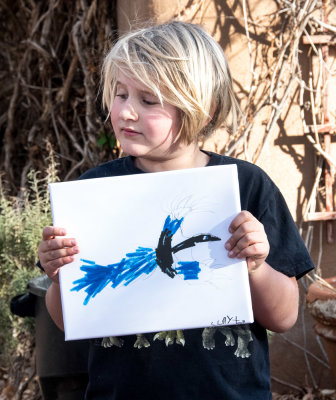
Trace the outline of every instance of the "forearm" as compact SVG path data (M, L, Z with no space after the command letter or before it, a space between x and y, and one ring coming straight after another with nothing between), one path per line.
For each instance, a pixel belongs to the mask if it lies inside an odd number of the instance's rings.
M253 310L255 319L265 328L275 332L283 332L289 329L295 324L298 313L298 288L295 276L291 278L277 271L265 262L257 269L249 274Z
M53 282L49 288L46 294L46 303L47 309L51 317L57 326L62 330L64 330L63 318L62 311L61 296L60 291L60 287L58 283Z

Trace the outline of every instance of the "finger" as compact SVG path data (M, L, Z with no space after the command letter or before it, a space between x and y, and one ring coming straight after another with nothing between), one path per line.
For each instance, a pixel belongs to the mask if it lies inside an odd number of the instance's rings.
M61 238L57 237L57 238L42 241L39 248L40 252L46 253L47 252L64 248L73 247L77 246L77 241L73 238Z
M73 247L65 248L54 250L49 251L44 254L44 258L47 262L63 258L68 256L72 256L80 252L77 246L75 246Z
M245 210L243 210L234 218L230 224L229 228L229 232L232 233L236 231L239 227L241 225L245 222L250 221L256 220L256 218L249 212Z
M42 234L42 239L44 240L48 240L53 238L57 236L65 236L66 234L66 230L63 228L51 226L48 226L44 228Z
M258 244L264 245L266 249L267 248L269 247L268 242L266 235L262 234L259 233L261 232L251 232L241 237L239 241L230 249L228 253L229 257L238 257L245 249L250 248L250 250L252 250L254 245L260 245ZM227 249L230 246L226 246Z
M65 256L67 257L58 258L54 260L47 262L44 266L45 270L48 275L48 276L52 276L58 274L59 269L65 265L72 263L74 261L74 257L72 256Z
M246 247L239 252L236 256L237 258L242 259L246 258L246 259L250 258L255 259L260 259L265 260L268 255L269 251L269 247L266 243L262 242L260 243L255 243Z
M229 250L233 249L237 244L240 241L246 236L246 240L252 240L251 236L252 237L254 237L254 233L257 233L257 235L262 235L262 239L265 235L263 225L256 220L251 220L241 224L232 234L225 244L225 249ZM259 241L261 240L256 240Z

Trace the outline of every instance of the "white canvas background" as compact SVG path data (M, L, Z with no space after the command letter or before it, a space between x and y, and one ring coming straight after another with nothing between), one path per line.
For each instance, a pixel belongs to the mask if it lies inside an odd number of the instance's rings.
M246 265L245 261L228 259L224 244L229 237L228 226L234 216L240 211L239 190L236 165L228 165L194 169L95 179L51 184L50 190L54 225L66 228L68 237L76 237L80 251L73 263L62 268L60 278L66 340L109 336L216 325L233 319L230 323L253 321ZM193 248L180 251L174 255L175 267L178 261L199 261L201 270L197 280L184 280L181 274L172 279L157 267L150 275L143 275L127 286L113 288L109 285L84 305L85 291L71 291L74 281L86 275L79 267L84 264L79 259L87 259L103 265L119 262L127 253L135 251L138 246L155 249L167 215L177 218L184 217L181 227L173 237L172 246L192 236L199 234L210 234L220 237L222 241L199 243Z

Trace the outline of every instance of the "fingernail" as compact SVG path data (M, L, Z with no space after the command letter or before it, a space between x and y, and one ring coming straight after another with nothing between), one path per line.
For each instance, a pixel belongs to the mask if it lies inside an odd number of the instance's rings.
M231 251L227 254L231 257L235 254L233 253L235 252Z
M232 249L231 248L230 242L229 244L228 241L225 245L225 248L228 250Z
M75 240L71 240L71 242L70 242L72 246L75 246L76 245L76 241Z
M65 235L66 234L65 230L62 229L60 232L61 235Z
M77 247L73 247L73 251L74 253L78 253L79 252L79 248Z

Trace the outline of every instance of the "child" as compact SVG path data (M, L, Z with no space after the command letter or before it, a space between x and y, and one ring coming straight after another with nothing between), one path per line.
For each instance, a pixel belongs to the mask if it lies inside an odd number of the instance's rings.
M271 399L270 377L266 329L281 333L291 328L296 321L298 310L298 289L296 280L314 267L299 235L282 196L277 188L261 169L247 162L200 150L197 141L209 135L217 128L226 124L230 112L234 123L238 107L233 93L231 78L223 51L213 38L197 25L174 21L168 23L128 33L117 42L106 57L103 67L103 101L109 113L115 134L127 157L109 162L87 171L80 179L114 176L225 164L237 164L238 170L242 211L233 220L229 229L231 236L225 245L230 257L246 258L248 268L255 322L249 325L185 330L181 341L181 332L164 332L157 335L146 334L144 348L134 348L134 336L93 341L90 349L87 399L148 400L168 400ZM72 262L79 250L75 239L63 237L66 229L55 227L46 227L43 232L43 239L39 247L40 263L53 282L47 293L46 302L50 314L59 327L63 328L58 277L59 268ZM166 344L159 340L162 336L166 338Z

